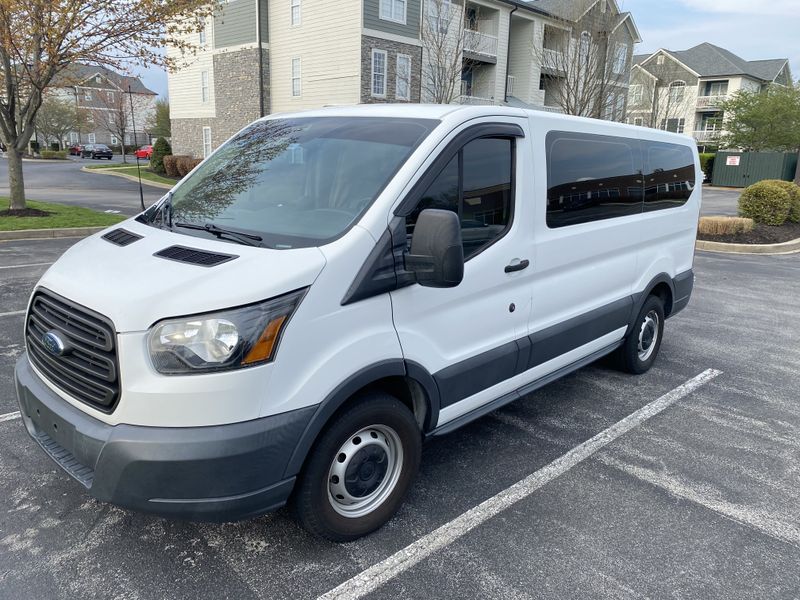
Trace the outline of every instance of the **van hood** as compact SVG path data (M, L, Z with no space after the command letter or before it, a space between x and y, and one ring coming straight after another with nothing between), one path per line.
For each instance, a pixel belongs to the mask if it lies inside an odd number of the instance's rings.
M115 227L92 236L74 245L44 274L38 285L110 318L119 333L147 330L160 319L226 309L268 299L312 284L325 265L324 254L317 248L276 250L242 245L171 232L128 220ZM236 256L232 259L210 267L161 258L156 253L174 245ZM103 239L103 234L120 228L143 237L125 246L120 246Z

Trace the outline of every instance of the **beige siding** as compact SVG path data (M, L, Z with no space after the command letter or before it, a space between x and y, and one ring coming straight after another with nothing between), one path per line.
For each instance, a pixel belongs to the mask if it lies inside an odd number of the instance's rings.
M334 5L322 0L302 0L302 25L294 27L290 26L290 3L286 0L269 0L270 28L270 74L271 112L281 112L315 108L332 104L354 104L360 101L360 63L362 18L361 1L350 0ZM301 81L302 93L300 97L292 97L292 58L301 58Z
M544 91L539 89L539 83L541 70L537 60L542 47L544 26L543 22L515 16L512 18L511 35L511 49L509 55L509 74L515 77L513 96L527 103L534 105L544 105Z
M206 19L207 44L205 48L197 49L195 53L182 54L174 48L167 48L168 56L173 57L178 61L178 71L168 74L168 88L171 107L171 118L175 119L188 118L211 118L215 116L214 88L214 78L211 40L213 40L213 19ZM207 103L202 102L201 89L202 71L208 71L209 85L209 95ZM186 38L196 45L198 35L194 33Z

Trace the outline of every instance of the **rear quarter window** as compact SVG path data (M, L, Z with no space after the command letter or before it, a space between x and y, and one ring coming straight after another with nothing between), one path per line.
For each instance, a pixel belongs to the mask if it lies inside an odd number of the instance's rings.
M644 141L643 146L643 152L645 160L645 180L644 211L650 211L667 209L681 206L687 202L696 184L696 177L694 156L691 149L682 145L658 142Z

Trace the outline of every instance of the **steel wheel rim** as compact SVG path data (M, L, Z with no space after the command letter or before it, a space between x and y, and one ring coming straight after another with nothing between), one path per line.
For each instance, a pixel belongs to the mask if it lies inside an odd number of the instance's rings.
M403 458L403 450L400 438L394 429L385 425L372 425L361 429L349 437L336 453L329 469L328 478L328 497L331 507L339 514L348 518L358 518L369 514L382 505L395 489L402 470Z
M658 314L655 310L651 310L647 314L644 319L639 330L638 337L638 345L637 347L639 360L643 362L648 360L652 355L657 344L659 333L659 318Z

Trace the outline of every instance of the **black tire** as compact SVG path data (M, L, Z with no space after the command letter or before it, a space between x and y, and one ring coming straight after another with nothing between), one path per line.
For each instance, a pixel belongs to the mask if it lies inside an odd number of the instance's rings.
M293 508L300 523L312 534L335 542L348 542L373 532L389 521L399 508L418 471L421 456L422 436L413 414L402 402L383 392L372 392L361 397L337 416L329 423L312 448L298 480L292 500ZM330 472L337 468L336 462L348 465L347 472L353 467L354 480L346 479L353 486L360 486L367 472L367 483L379 478L377 490L358 497L359 502L380 490L385 480L390 481L396 478L394 485L386 483L385 496L379 503L364 509L370 511L362 515L342 515L351 508L334 499L331 489L340 480ZM385 460L389 470L380 475L369 477L382 467L370 452L383 452L379 443L385 442L388 437L377 439L373 427L384 428L397 435L393 445L402 447L402 458L395 461ZM377 440L367 439L371 444L363 441L356 434L366 431ZM347 457L343 451L347 446L353 449ZM398 465L393 472L391 463ZM344 481L341 486L351 489Z
M654 363L658 355L663 337L664 323L665 319L663 302L660 297L651 294L645 301L637 316L631 331L618 351L617 358L618 365L623 371L634 374L642 374L648 371Z

